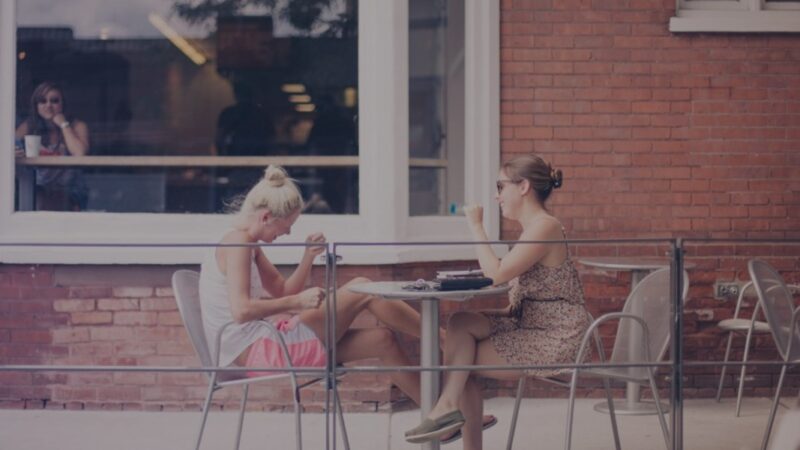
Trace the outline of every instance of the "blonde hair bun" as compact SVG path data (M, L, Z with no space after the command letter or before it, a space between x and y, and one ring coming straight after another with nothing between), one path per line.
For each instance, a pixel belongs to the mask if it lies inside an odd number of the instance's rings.
M282 187L285 183L288 177L288 175L284 169L280 166L270 165L265 169L264 178L271 187Z

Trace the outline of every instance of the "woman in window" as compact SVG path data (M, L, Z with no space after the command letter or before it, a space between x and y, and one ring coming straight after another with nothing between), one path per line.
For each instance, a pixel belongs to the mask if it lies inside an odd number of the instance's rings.
M89 131L87 125L81 121L66 115L63 91L56 83L44 82L37 86L32 95L30 105L30 113L28 119L17 128L15 135L18 140L27 135L40 135L42 147L39 154L46 156L83 156L89 153ZM62 169L49 168L36 170L36 204L38 210L77 210L85 206L87 193L80 177L79 171L72 169Z
M445 346L445 365L538 365L574 362L583 336L589 325L589 317L584 305L582 286L577 271L570 259L567 244L540 242L527 244L518 243L504 258L498 258L488 244L478 245L477 254L480 266L486 276L492 278L495 284L510 282L509 305L501 310L456 313L449 321ZM566 239L563 226L544 206L552 191L562 185L562 174L536 155L517 157L503 164L497 183L497 198L504 217L519 223L522 229L519 241L549 241ZM524 375L550 376L562 372L558 370L499 370L470 373L466 371L448 372L441 396L423 423L405 433L409 442L425 442L460 429L464 437L463 449L482 449L481 427L482 399L478 385L470 375L506 380L517 380ZM465 207L465 214L474 239L479 242L488 240L482 221L482 206Z

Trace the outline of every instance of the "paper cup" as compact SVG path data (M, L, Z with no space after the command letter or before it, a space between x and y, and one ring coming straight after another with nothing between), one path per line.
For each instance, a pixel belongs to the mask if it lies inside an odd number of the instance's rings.
M40 153L41 141L41 136L35 135L26 135L24 138L25 149L25 153L26 157L38 157Z

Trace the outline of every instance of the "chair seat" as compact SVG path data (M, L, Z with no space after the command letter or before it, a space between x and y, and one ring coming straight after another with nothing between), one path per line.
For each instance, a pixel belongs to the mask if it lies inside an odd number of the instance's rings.
M646 371L642 370L637 367L611 367L607 368L595 367L596 368L585 369L581 369L579 373L583 376L604 377L610 377L627 382L642 384L647 384L649 381Z
M718 327L727 331L740 331L745 332L750 328L751 319L740 319L726 319L719 322ZM766 333L770 332L769 326L766 322L760 321L755 321L753 331L759 333Z

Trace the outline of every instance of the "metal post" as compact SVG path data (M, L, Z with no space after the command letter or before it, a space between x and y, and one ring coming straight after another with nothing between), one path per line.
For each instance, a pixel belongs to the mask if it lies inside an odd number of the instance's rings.
M421 366L428 367L440 365L439 344L439 305L437 299L426 299L421 301L422 318L421 343ZM437 402L439 394L439 383L440 371L424 371L420 373L421 381L421 418L425 417ZM435 440L422 444L423 450L439 450L439 440Z
M336 386L337 381L335 372L336 360L336 346L335 331L336 309L336 245L335 243L326 247L326 286L328 297L326 297L327 304L326 331L326 342L328 353L328 360L326 366L326 438L330 435L331 439L326 441L326 449L330 448L331 441L333 444L333 449L336 450L336 426L337 414L330 415L330 395L334 395L333 408L340 407L340 401L338 398L338 390ZM328 427L329 422L328 418L333 421L332 426Z
M671 384L672 438L672 450L683 450L683 404L682 400L683 376L683 341L682 337L683 329L683 305L681 300L683 289L683 240L679 238L672 242L672 258L670 268L670 296L673 302L673 325L671 333L671 345L672 371Z

